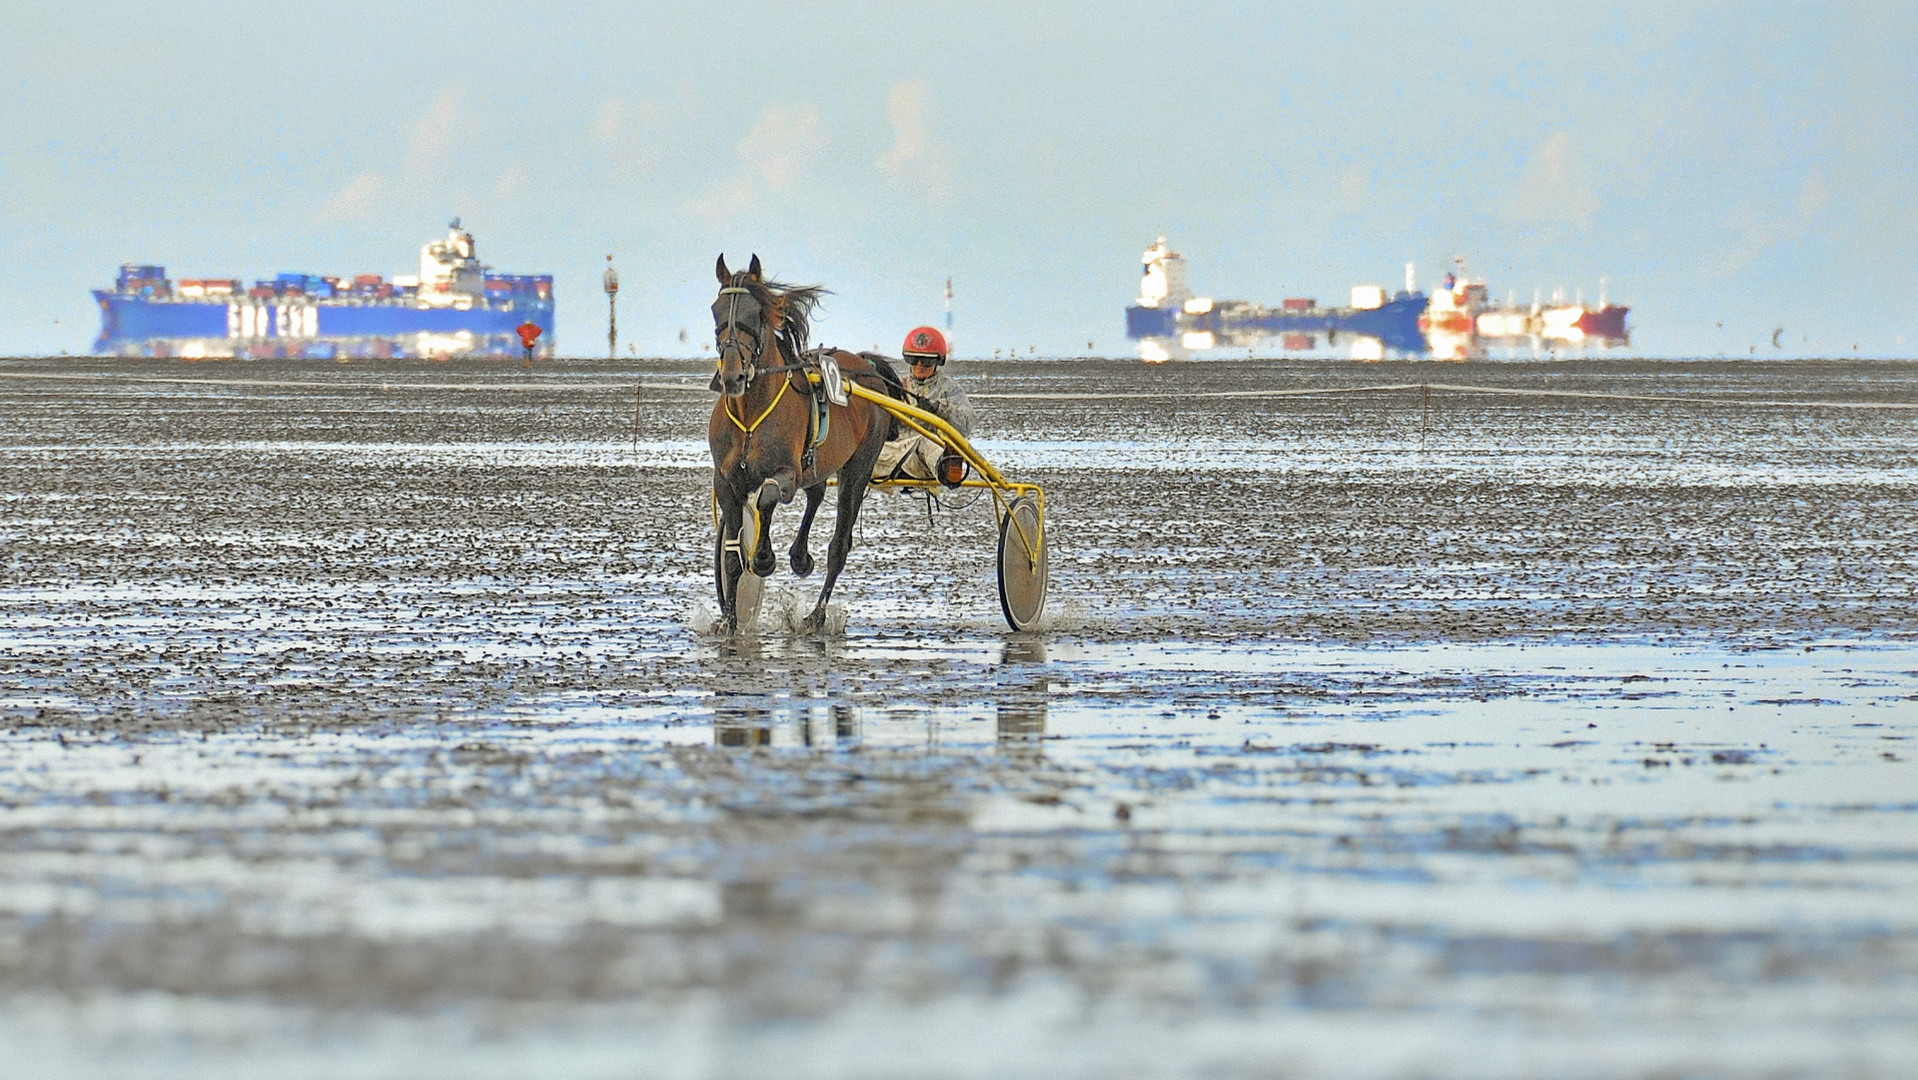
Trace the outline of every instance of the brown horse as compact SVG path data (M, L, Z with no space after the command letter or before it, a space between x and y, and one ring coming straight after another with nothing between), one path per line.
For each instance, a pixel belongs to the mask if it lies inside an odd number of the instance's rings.
M737 631L737 589L749 555L752 574L764 578L777 569L769 538L773 509L804 490L806 507L788 556L795 575L805 577L814 569L807 539L829 479L838 476L837 513L820 600L801 626L808 633L823 629L828 601L852 545L853 528L877 459L893 420L880 406L851 395L847 405L831 405L826 440L810 448L812 396L825 391L808 383L805 366L810 314L826 291L818 286L796 287L764 279L757 254L744 272L729 272L722 253L715 266L721 290L713 306L719 367L714 383L720 394L708 426L719 528L715 551L716 585L726 628ZM826 350L815 355L819 363L837 363L843 376L880 393L896 393L896 378L888 380L872 363L848 351Z

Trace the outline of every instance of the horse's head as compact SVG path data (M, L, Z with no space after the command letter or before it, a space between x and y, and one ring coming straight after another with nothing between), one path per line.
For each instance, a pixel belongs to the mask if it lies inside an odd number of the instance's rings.
M719 352L718 389L732 398L744 395L760 372L796 363L809 344L811 315L827 291L820 286L795 286L765 279L756 253L745 271L730 272L721 254L716 263L716 275L721 287L712 308L715 322L715 345Z
M729 272L722 253L716 262L716 273L721 289L712 307L715 323L715 343L719 356L718 380L722 393L731 397L743 396L762 366L778 366L762 362L768 352L776 349L776 336L780 327L780 305L777 298L766 286L758 256L753 255L747 271Z

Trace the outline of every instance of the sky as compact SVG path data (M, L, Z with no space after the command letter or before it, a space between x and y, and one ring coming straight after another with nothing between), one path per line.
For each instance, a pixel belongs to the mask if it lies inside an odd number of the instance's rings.
M10 73L0 82L0 354L85 353L99 330L89 289L109 286L122 261L162 263L174 277L417 272L418 248L457 214L499 271L555 274L561 353L604 355L607 307L598 278L609 252L620 270L621 353L693 356L710 337L715 255L738 267L756 252L773 278L832 289L814 336L819 343L894 351L910 326L942 321L944 280L953 278L957 354L1130 355L1122 313L1137 291L1140 252L1162 231L1185 256L1196 293L1269 303L1300 294L1339 303L1354 283L1399 284L1410 260L1426 288L1458 256L1496 299L1556 290L1630 305L1634 351L1651 356L1918 356L1918 5L1593 4L859 3L317 4L37 5L8 15Z

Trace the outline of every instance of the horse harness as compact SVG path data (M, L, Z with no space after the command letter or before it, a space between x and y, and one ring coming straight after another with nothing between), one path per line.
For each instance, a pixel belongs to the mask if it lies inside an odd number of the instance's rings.
M802 471L810 471L815 467L817 448L829 438L831 423L831 406L847 406L850 400L844 387L845 375L827 349L814 349L802 355L800 362L762 368L753 367L751 379L774 374L787 376L769 404L749 423L734 414L729 400L722 406L729 420L745 435L750 437L772 413L790 388L796 384L807 399L808 430L800 463ZM804 377L795 381L789 376L798 372Z

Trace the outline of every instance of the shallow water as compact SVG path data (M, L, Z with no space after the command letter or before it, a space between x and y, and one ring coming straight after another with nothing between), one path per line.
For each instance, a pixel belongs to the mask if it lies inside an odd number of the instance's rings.
M993 586L991 512L876 494L839 595L845 632L809 640L780 629L817 583L776 579L759 636L732 642L711 635L704 374L690 364L370 367L0 362L0 552L0 1044L45 1075L684 1076L1898 1076L1918 1054L1918 589L1918 412L1819 406L1918 401L1918 369L1898 364L1184 365L986 363L958 373L981 395L983 449L1007 474L1046 485L1055 594L1045 631L1006 633ZM1197 394L1438 382L1710 399L1714 404L1382 391L1308 397L1192 399ZM1036 398L1116 389L1145 398Z

